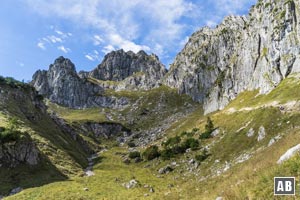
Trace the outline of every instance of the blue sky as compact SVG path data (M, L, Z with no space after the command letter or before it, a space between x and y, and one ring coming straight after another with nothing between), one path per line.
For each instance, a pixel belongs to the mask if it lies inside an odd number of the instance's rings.
M88 71L94 68L101 62L104 55L110 51L122 48L126 51L131 50L136 52L142 49L149 53L155 53L167 67L173 60L176 55L183 47L189 36L203 26L214 26L222 21L223 17L230 14L240 15L247 14L251 5L255 4L257 0L137 0L12 0L1 0L0 13L0 75L14 77L20 80L30 80L34 72L39 69L46 69L60 55L70 58L76 66L77 71L84 70Z

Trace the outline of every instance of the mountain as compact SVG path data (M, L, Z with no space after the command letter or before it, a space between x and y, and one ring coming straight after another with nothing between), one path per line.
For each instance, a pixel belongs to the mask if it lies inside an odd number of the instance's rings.
M240 93L247 90L252 90L259 89L261 94L267 93L278 86L278 84L292 73L300 71L299 47L300 32L299 19L300 14L297 8L300 6L300 1L287 1L259 0L257 4L252 7L248 16L227 16L222 23L215 28L204 27L192 35L182 51L178 54L167 75L166 75L164 83L169 86L177 89L181 93L190 95L194 100L204 104L205 113L207 113L222 109Z
M121 50L111 52L105 56L101 64L97 66L97 68L93 70L89 73L89 77L95 78L100 80L121 81L137 73L141 73L146 75L149 80L149 88L151 85L155 85L156 81L161 79L165 75L166 71L165 67L161 64L157 56L153 54L148 56L144 51L140 51L136 54L131 51L125 52L121 49Z
M147 55L143 50L136 54L130 51L126 53L122 50L114 51L106 55L100 65L90 72L81 72L77 75L72 63L61 58L57 59L47 72L38 71L33 77L33 85L41 94L45 95L51 100L62 105L79 108L97 106L121 106L127 103L125 99L114 99L98 97L105 89L122 90L147 90L157 87L162 84L177 89L180 94L187 94L202 105L206 114L223 108L239 94L244 91L259 89L261 95L270 92L284 79L292 73L300 71L299 50L299 13L296 8L300 5L298 1L260 1L252 7L248 16L227 16L222 23L215 28L204 27L192 35L182 51L176 57L168 72L155 55ZM58 72L65 67L69 70L63 70L66 74ZM71 80L66 83L55 81L63 81L66 79ZM59 93L68 95L59 96ZM57 89L62 88L60 93Z
M77 72L75 66L69 59L62 57L57 58L47 71L36 71L30 84L25 84L9 78L0 77L0 181L0 194L9 195L6 199L214 199L274 199L273 184L274 177L298 177L300 172L300 133L300 117L299 14L300 0L260 0L252 7L248 16L229 16L215 28L204 27L192 35L183 49L176 57L168 71L154 54L148 55L143 51L136 53L120 50L109 53L95 69L89 72Z
M147 55L145 52L141 51L136 54L130 51L126 52L119 50L110 53L106 55L102 63L95 69L90 72L83 72L77 73L74 65L70 60L63 57L57 58L54 63L50 65L48 71L37 71L33 76L32 84L40 94L45 96L53 102L73 108L102 107L114 107L123 106L128 103L126 98L120 98L106 97L102 96L105 90L111 89L119 91L122 90L148 90L160 86L161 79L165 75L166 70L155 55Z

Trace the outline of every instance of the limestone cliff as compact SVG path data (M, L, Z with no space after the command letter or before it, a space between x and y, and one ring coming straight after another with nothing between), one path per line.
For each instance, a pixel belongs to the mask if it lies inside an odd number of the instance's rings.
M48 71L37 71L33 76L33 80L31 83L41 95L45 96L53 102L62 105L74 108L99 107L111 107L115 108L127 106L128 100L122 97L118 98L111 96L107 96L103 95L105 90L109 89L118 90L148 90L160 86L160 82L166 73L166 70L155 55L147 55L145 52L141 51L136 54L130 51L126 52L120 50L118 51L114 51L106 55L102 63L97 68L90 72L81 72L77 74L74 64L68 59L61 57L55 60L54 64L51 64Z
M232 16L226 17L223 22L214 29L206 27L201 29L192 35L182 51L177 56L164 80L165 84L178 89L180 93L184 93L192 96L194 100L204 103L204 110L207 113L223 108L241 92L247 90L259 89L261 93L267 93L273 89L285 78L291 73L300 71L300 63L299 54L300 50L299 41L300 37L299 28L299 14L300 0L268 0L264 1L260 0L256 5L252 7L248 16L242 16L238 17Z

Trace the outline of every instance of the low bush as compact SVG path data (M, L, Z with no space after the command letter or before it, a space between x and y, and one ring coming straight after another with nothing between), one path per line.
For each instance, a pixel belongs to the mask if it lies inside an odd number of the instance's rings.
M200 145L199 141L197 139L191 138L187 138L182 145L182 146L185 150L191 148L192 150L196 150Z
M166 147L170 147L178 145L181 141L181 140L180 136L174 136L176 137L172 137L167 140L167 141L162 143L162 146Z
M166 149L165 149L160 152L161 156L162 159L165 160L169 160L175 156L174 151L173 153L173 149L168 148Z
M209 155L207 151L208 150L203 150L201 154L196 155L195 158L198 162L201 162L205 160L209 157Z
M128 147L132 147L130 148L135 147L136 147L136 144L133 142L131 141L127 143Z
M155 145L149 147L143 152L143 156L146 160L150 161L148 160L152 160L160 156L160 154L157 146Z
M7 129L3 128L0 128L0 143L2 144L11 142L18 141L21 135L21 132L14 130Z
M140 152L136 151L131 152L129 154L129 158L132 159L133 159L141 157Z

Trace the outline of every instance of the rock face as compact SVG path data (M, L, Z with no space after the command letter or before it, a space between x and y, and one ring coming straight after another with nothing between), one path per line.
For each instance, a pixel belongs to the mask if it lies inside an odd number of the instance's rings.
M119 98L113 97L101 96L104 90L103 86L94 83L89 81L85 78L80 78L75 69L74 64L70 60L63 57L59 57L59 58L55 60L54 64L51 64L48 71L37 71L33 76L33 80L31 83L40 94L46 97L51 101L58 104L73 108L101 107L112 107L116 108L125 106L129 103L126 98Z
M300 59L299 55L300 51L299 40L300 39L299 12L300 0L291 0L287 1L283 0L276 1L272 0L259 0L256 6L252 7L248 16L244 17L229 16L219 25L213 29L206 27L201 29L192 35L182 51L177 56L168 73L165 78L164 83L174 88L177 88L180 93L188 94L195 100L204 104L204 110L207 113L223 108L241 92L247 90L259 89L261 93L267 93L273 89L285 78L291 73L300 71Z
M21 139L17 141L6 143L0 145L0 167L7 167L11 168L15 167L20 164L22 164L37 165L39 160L39 152L34 143L26 138L27 139Z
M137 86L142 85L142 87L149 88L155 87L158 84L157 81L162 79L166 72L165 68L160 62L157 56L153 54L148 56L144 51L140 51L136 54L131 51L125 52L121 49L121 50L111 52L105 56L103 62L95 69L89 73L90 77L106 81L108 80L113 81L122 81L126 79L125 83L127 83L122 87L126 88L127 85L133 85Z
M97 103L96 99L91 99L90 96L95 94L100 93L101 88L98 86L80 79L76 72L74 64L70 60L63 57L59 57L59 58L55 60L54 64L51 64L48 71L38 71L33 75L33 79L32 84L40 94L46 97L51 101L56 103L70 107L80 107L91 106Z
M132 52L125 52L122 50L118 50L106 55L103 61L97 68L90 72L81 72L77 74L74 64L70 60L63 57L60 57L55 60L54 64L51 64L48 71L37 71L33 76L32 84L40 94L46 97L55 103L69 107L76 108L99 107L121 108L126 106L128 103L128 99L121 97L117 98L112 96L107 96L103 95L106 89L121 90L147 90L159 86L162 78L166 74L166 70L155 55L147 55L145 52L141 51L136 54Z
M116 137L124 138L129 136L131 134L130 130L126 128L120 124L116 123L112 123L106 122L100 123L88 122L80 125L81 130L86 133L93 133L95 137L103 137L107 139L111 138Z

